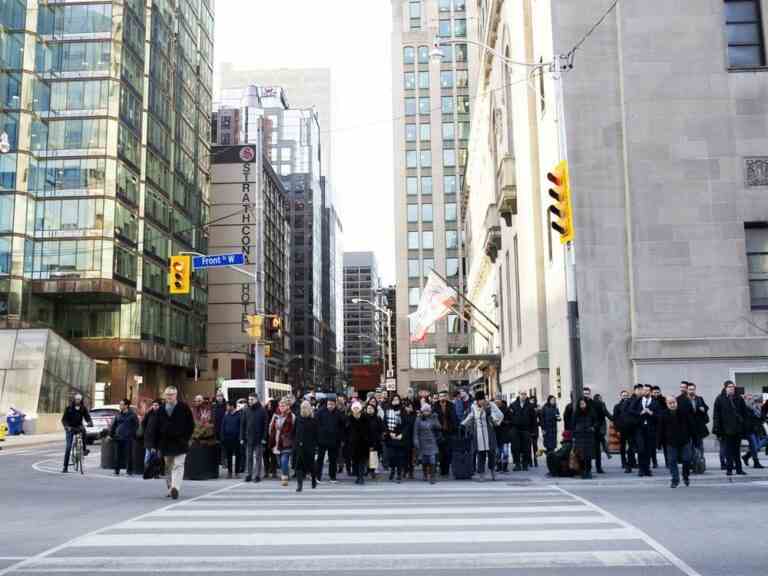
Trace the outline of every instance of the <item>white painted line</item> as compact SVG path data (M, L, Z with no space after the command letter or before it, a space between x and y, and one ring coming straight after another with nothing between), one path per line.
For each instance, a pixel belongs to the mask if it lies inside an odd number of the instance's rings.
M479 484L471 483L471 486L464 487L462 483L455 481L440 483L433 485L426 484L420 481L416 481L405 483L399 485L386 483L380 486L369 486L353 487L352 481L329 485L324 482L318 487L317 492L338 494L359 497L363 495L376 494L390 495L399 494L428 494L432 495L443 494L447 498L456 494L473 494L479 496L486 496L490 494L518 494L555 493L554 487L549 486L533 485L524 487L516 486L507 486L500 482ZM249 484L242 485L232 493L239 495L286 494L290 489L285 487L280 488L270 482L263 488L249 488ZM310 484L309 478L305 482L305 487ZM292 486L296 480L291 480Z
M132 533L128 539L124 534L93 534L78 539L69 545L74 548L163 547L195 547L199 546L228 548L245 546L298 547L308 545L319 545L338 546L345 544L355 546L385 542L389 545L446 544L491 543L605 541L637 539L637 531L632 528L604 529L563 530L481 531L463 530L430 533L409 531L375 532L299 532L274 534L269 532L228 534L210 533L182 533L164 534L160 537L154 533Z
M10 557L0 557L0 561L18 561L27 559L29 557L14 557L8 556Z
M314 498L315 494L302 496L294 496L287 498L241 499L220 500L206 499L194 502L196 508L210 507L223 508L241 508L256 507L262 509L266 506L279 507L280 509L298 507L316 507L320 505L326 507L350 505L350 498L324 498L320 497ZM390 498L375 501L369 498L365 498L366 504L372 508L382 506L394 508L407 507L430 504L450 504L450 507L476 507L477 499L462 498L457 498L430 500L416 498L403 500ZM521 506L527 506L533 504L555 504L570 503L578 505L572 498L558 497L542 499L538 498L528 498L519 501ZM511 502L504 502L506 506Z
M81 538L93 537L110 529L114 524L113 525L98 529L49 549L29 558L20 561L0 570L0 576L6 576L11 573L23 570L25 566L35 562L40 561L67 548L72 546ZM162 507L160 509L137 516L132 520L140 520L156 513L171 510L180 503L173 503ZM187 503L208 495L232 489L234 486L227 486L206 494L187 500Z
M460 570L470 573L479 570L501 569L566 568L593 568L662 567L670 565L667 559L653 550L633 551L611 551L529 552L524 553L408 554L348 554L340 555L228 557L152 557L140 556L129 558L104 557L92 558L69 557L45 558L23 567L17 572L81 572L85 573L108 572L154 572L162 565L162 573L227 573L284 572L363 573L367 571L405 571L413 573L427 568L431 571Z
M157 512L164 517L213 517L220 518L224 516L231 517L310 517L314 516L325 517L360 517L362 513L359 505L345 507L324 509L306 507L302 509L263 508L223 510L219 509L198 509L191 506L179 507L172 510ZM590 506L585 506L577 504L565 506L526 506L512 507L491 505L455 508L419 507L397 508L382 508L375 511L376 517L397 516L437 516L483 514L500 515L504 514L535 513L542 514L560 512L583 512L589 510ZM359 501L364 503L364 498Z
M489 492L468 493L464 491L452 493L448 490L424 492L413 491L409 489L397 490L373 494L364 490L358 491L352 490L346 491L326 490L321 487L311 490L311 484L308 479L304 484L305 491L304 495L295 495L292 490L286 488L269 492L263 491L246 492L242 490L236 490L229 494L224 494L208 497L204 500L217 501L239 499L246 499L253 500L259 497L269 497L270 501L277 499L291 499L295 501L304 497L317 495L325 499L331 498L344 499L365 495L366 501L385 501L392 502L392 497L396 495L398 501L422 499L447 501L451 502L455 499L475 499L479 496L486 496ZM522 501L528 497L543 498L548 496L562 498L562 494L557 491L545 489L534 489L523 493L510 493L509 495Z
M333 528L368 528L372 529L385 528L440 527L460 527L464 526L481 527L492 527L539 525L615 524L613 520L601 515L592 515L586 516L567 516L545 517L536 516L508 518L404 518L397 519L385 518L373 518L331 521ZM249 529L264 530L280 528L294 528L298 530L310 528L329 528L329 520L314 520L298 519L293 521L271 520L267 523L262 520L257 521L239 520L207 521L199 527L206 529ZM161 530L188 530L192 527L189 521L146 521L131 521L115 526L113 530L134 530L138 531Z
M649 535L626 522L602 508L592 503L585 499L575 495L559 487L555 487L564 493L575 498L584 504L612 519L618 524L629 530L633 530L639 539L643 541L685 574L688 576L702 576L701 574L667 549Z

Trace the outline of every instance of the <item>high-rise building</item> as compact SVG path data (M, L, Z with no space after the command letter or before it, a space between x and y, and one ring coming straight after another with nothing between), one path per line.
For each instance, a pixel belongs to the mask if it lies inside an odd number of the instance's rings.
M327 201L328 193L325 177L322 181L323 196L322 235L322 303L323 323L321 327L323 354L323 373L321 377L321 388L328 390L337 390L343 379L344 366L341 361L343 357L343 273L342 230L340 220L334 206Z
M351 380L353 367L367 365L383 366L384 357L381 336L381 325L384 320L371 304L379 304L381 285L376 258L374 252L344 252L344 297L345 301L344 314L344 356L345 370L348 380ZM355 302L356 298L362 301Z
M213 9L210 0L138 0L68 3L39 0L7 0L0 5L3 110L0 130L8 134L9 150L0 157L0 311L12 321L47 325L99 362L97 378L107 390L107 400L153 394L166 383L182 384L194 371L198 351L205 343L206 288L204 275L194 275L191 295L170 296L167 289L168 256L184 251L206 252L204 225L208 218L209 136L212 93Z
M293 357L289 362L289 377L296 390L329 386L328 377L336 363L329 367L327 362L334 355L332 342L336 337L334 331L328 329L335 317L335 299L331 298L330 283L327 287L327 318L323 313L323 278L333 272L324 266L323 247L324 181L321 170L320 126L317 114L313 109L290 109L286 93L280 86L251 86L223 90L214 115L215 131L219 142L226 136L233 138L232 145L259 142L258 122L264 121L264 146L268 151L269 161L280 178L290 201L290 220L292 232L291 282L292 346ZM330 242L325 265L331 267Z
M419 302L426 275L433 269L462 291L463 283L463 249L459 221L464 168L466 164L474 74L479 51L467 44L476 34L476 3L463 0L392 0L393 18L393 107L396 119L394 141L397 307L400 312L397 325L398 387L401 393L412 387L430 389L451 384L449 376L435 374L434 355L466 351L467 338L455 316L439 322L422 343L410 344L408 313L414 311ZM442 60L432 59L430 54L436 35L444 42Z

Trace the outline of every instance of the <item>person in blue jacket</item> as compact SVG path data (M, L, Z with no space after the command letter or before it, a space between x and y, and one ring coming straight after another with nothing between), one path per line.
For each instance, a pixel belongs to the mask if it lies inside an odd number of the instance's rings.
M131 404L129 399L125 399L120 402L120 413L114 417L111 425L110 436L115 444L115 448L114 475L119 475L122 461L126 460L126 470L129 477L134 473L133 456L133 443L135 439L139 424L138 418L136 414L131 408Z
M236 404L233 400L226 403L226 410L221 419L220 437L224 452L225 460L228 472L227 478L233 478L233 457L235 462L235 477L240 477L238 472L241 468L240 436L241 426L242 411L235 411Z

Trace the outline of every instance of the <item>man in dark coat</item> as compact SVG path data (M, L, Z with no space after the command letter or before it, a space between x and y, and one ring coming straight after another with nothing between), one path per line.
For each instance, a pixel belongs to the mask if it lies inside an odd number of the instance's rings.
M688 487L690 483L689 479L691 466L691 448L692 432L695 426L692 412L688 410L681 410L678 405L677 398L670 397L666 399L667 409L659 413L657 420L657 444L666 446L666 462L671 474L671 488L678 488L680 481L678 463L682 463L683 482Z
M519 391L518 397L509 407L510 436L513 455L514 467L514 471L527 470L531 462L531 454L530 441L531 433L534 432L537 425L537 420L536 411L532 403L528 401L527 391Z
M246 465L246 482L260 482L262 475L263 453L263 447L267 437L267 430L269 423L267 412L261 404L256 393L250 393L248 399L248 406L242 410L242 415L240 425L240 444L245 447Z
M737 475L746 475L742 468L742 463L740 457L740 442L746 431L746 425L748 418L744 401L735 391L735 384L731 381L726 381L724 393L718 396L715 402L713 412L713 432L725 446L726 474L731 477L735 466Z
M631 473L632 469L636 466L635 454L633 449L634 443L632 437L634 430L630 427L626 412L627 413L631 399L629 390L621 390L620 401L613 407L613 421L619 435L620 443L620 455L622 467L626 473Z
M709 408L703 398L697 395L696 390L696 384L691 382L687 383L688 396L694 420L694 429L692 435L692 446L703 455L703 439L710 435L707 425L710 421L708 413ZM677 403L679 408L680 402Z
M323 407L318 411L316 416L318 432L317 444L316 477L318 482L322 479L325 457L327 452L329 463L329 475L331 483L336 483L338 452L344 436L345 429L344 422L344 415L337 408L335 398L329 398Z
M597 473L601 474L605 473L602 467L602 452L604 447L607 456L610 460L611 456L606 445L607 420L613 420L613 416L608 410L603 400L601 395L597 394L592 402L592 409L595 420L595 452L594 456L595 460L595 468Z
M132 476L134 467L133 463L134 443L139 424L138 418L135 412L131 409L130 400L125 399L120 402L120 412L113 418L109 434L114 444L114 475L119 475L121 464L125 459L127 475Z
M178 499L183 479L186 456L195 425L191 409L187 404L179 400L177 388L170 386L165 389L165 402L160 411L158 420L156 444L159 448L164 459L168 496L174 499Z
M442 433L439 444L439 457L440 475L444 477L448 476L451 462L452 448L458 429L458 421L454 404L449 400L448 390L441 390L439 394L439 399L434 408L434 412L442 428Z
M348 438L350 447L350 454L352 462L353 472L356 477L355 484L361 485L365 483L364 477L367 472L367 467L369 455L369 428L366 416L363 413L362 405L357 401L352 403L350 414L347 419Z
M68 407L64 411L61 421L66 433L66 443L63 468L61 473L67 473L72 446L75 438L78 434L82 435L83 446L86 447L85 436L85 430L83 424L85 422L92 426L92 420L81 394L77 393ZM84 456L90 452L86 449L84 449Z
M652 476L650 467L652 453L655 449L657 444L656 433L656 424L659 407L651 395L651 385L637 385L635 389L635 395L628 413L637 423L635 434L635 440L637 448L639 461L639 476Z

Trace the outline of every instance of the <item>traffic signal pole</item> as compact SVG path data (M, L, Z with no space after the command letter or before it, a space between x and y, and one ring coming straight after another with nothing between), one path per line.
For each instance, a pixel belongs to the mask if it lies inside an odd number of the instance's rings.
M571 373L571 399L575 406L576 401L583 396L583 375L581 355L578 296L576 277L576 254L574 242L572 238L565 246L564 262L567 304L567 316L569 335L570 369ZM565 116L563 75L568 66L567 56L557 56L554 66L557 119L559 135L559 150L560 160L568 161L567 133Z

